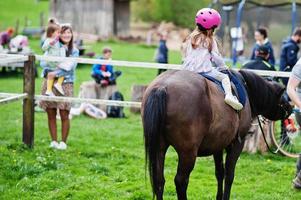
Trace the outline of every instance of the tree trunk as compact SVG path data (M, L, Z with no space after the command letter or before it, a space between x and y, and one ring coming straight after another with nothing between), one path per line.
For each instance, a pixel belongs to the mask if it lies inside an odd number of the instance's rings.
M83 82L80 87L79 97L82 98L88 98L99 99L103 99L108 100L110 96L111 96L113 92L117 91L117 86L115 85L109 85L105 87L101 87L100 84L95 83L95 81L86 81L88 82ZM104 111L106 111L106 105L97 105L97 107Z
M133 85L131 89L132 93L132 97L131 100L135 102L141 102L142 100L143 95L147 87L146 85ZM130 110L131 112L136 113L140 113L140 108L131 107Z
M258 123L257 118L253 120L252 125L249 131L249 133L246 137L246 139L243 151L245 151L251 153L255 153L257 152L264 153L268 151L267 145L266 145L263 137L263 133L261 131ZM262 127L269 146L271 146L272 141L270 131L271 133L270 126L269 126L272 122L266 119L262 120L264 121L261 120Z

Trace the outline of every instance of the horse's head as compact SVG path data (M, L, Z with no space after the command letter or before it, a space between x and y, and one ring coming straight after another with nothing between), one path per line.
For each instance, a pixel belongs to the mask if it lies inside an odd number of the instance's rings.
M285 88L283 86L276 82L270 82L267 84L271 84L272 86L274 96L272 96L271 109L271 110L267 112L262 114L262 115L271 120L275 120L284 119L288 118L292 112L293 109L290 103L287 95L284 91L285 91Z
M292 112L292 108L288 100L284 94L285 88L277 82L272 81L268 81L259 76L254 73L243 70L239 70L244 79L246 83L246 87L248 94L249 100L251 105L252 115L254 116L258 115L262 115L267 118L271 120L275 120L284 119L288 117Z

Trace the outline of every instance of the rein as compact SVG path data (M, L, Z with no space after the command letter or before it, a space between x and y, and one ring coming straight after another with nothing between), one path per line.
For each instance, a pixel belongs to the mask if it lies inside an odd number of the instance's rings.
M273 154L278 154L275 152L273 152L267 142L262 126L261 122L258 115L257 114L257 118L260 129L264 139L266 145L269 151ZM247 90L247 93L249 92L248 89L249 90L248 86L242 74L240 74L241 79L244 85L246 90ZM252 102L250 102L250 106L253 107Z
M266 145L269 151L273 154L277 154L277 152L272 151L269 145L268 144L263 130L260 119L259 120L259 116L257 116L257 118L259 125L261 131Z
M273 154L278 154L273 151L271 149L268 143L263 130L260 119L259 118L257 114L257 119L260 129L261 132L265 143L270 153L271 152ZM245 80L242 74L240 74L241 77L246 90L247 90L247 94L249 90L249 88L246 81ZM255 106L252 105L252 102L249 101L250 103L251 108Z

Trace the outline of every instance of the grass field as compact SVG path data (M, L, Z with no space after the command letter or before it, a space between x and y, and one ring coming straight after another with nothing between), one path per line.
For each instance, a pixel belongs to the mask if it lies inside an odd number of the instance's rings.
M1 0L0 3L0 31L4 30L8 27L15 27L18 19L19 21L19 31L23 31L22 30L25 25L25 19L27 18L27 22L29 27L35 27L40 26L40 13L43 12L44 14L44 25L46 24L48 16L48 0Z
M35 113L35 147L31 150L21 144L22 120L22 105L20 101L10 104L0 105L0 199L10 200L15 199L70 199L137 200L152 199L151 190L148 178L145 179L143 135L140 116L132 114L126 109L126 119L117 119L95 120L83 115L72 119L67 151L56 151L48 148L50 141L47 125L46 113ZM243 153L239 160L236 169L236 176L233 184L231 199L240 200L294 200L301 199L301 193L291 188L291 183L295 170L295 160L271 154L261 155L257 154L251 155ZM188 190L188 198L194 200L204 199L208 200L215 199L216 187L214 172L214 163L212 157L198 159L194 170L191 175ZM120 42L94 43L90 49L100 53L103 46L112 46L114 59L136 61L152 61L154 48ZM130 87L134 84L147 84L156 76L156 70L116 67L124 73L118 81L118 88L124 95L126 100L130 100ZM173 179L176 172L177 156L171 148L167 155L165 171L166 183L164 197L168 200L177 199ZM0 76L0 92L22 92L22 74L9 73ZM14 21L14 17L5 13L2 6L6 6L16 15L19 8L25 1L6 1L0 1L0 19L2 24L8 20ZM76 71L75 93L78 94L80 84L84 81L91 80L90 75L91 65L79 65ZM179 52L170 52L170 63L180 63L180 58ZM30 43L36 53L40 53L38 40L31 40ZM36 78L36 93L40 93L41 78ZM14 8L16 2L21 5ZM36 2L31 0L25 2Z

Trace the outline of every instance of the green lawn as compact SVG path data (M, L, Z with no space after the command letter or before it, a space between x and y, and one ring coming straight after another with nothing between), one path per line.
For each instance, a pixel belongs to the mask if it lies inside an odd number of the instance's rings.
M95 120L83 115L72 119L67 152L56 151L48 148L50 141L47 125L46 113L35 113L35 144L34 149L28 149L21 144L22 122L22 106L21 101L0 106L0 199L10 200L15 199L76 199L137 200L152 199L151 190L148 178L145 179L143 135L140 116L132 114L126 109L126 119L117 119ZM231 199L242 200L290 200L301 199L301 193L292 189L291 183L295 170L295 160L280 156L255 154L255 155L242 154L238 162L236 170L236 177L233 184ZM189 199L215 199L216 187L214 172L214 163L212 157L199 158L191 176L188 191ZM37 9L29 12L28 5L35 5L35 0L14 1L2 0L0 4L0 23L5 27L15 21L17 17L23 17L24 13L28 13L34 23L38 23L38 9L47 10L47 2L39 1ZM152 61L154 53L154 48L120 42L92 44L91 50L100 52L103 46L112 46L114 59L136 61ZM130 89L132 84L148 84L156 76L156 70L137 68L127 68L120 66L116 69L122 70L123 74L118 81L118 88L124 95L126 100L130 100ZM177 155L171 148L167 155L165 172L166 182L164 197L168 200L177 199L173 180L176 171ZM9 73L0 77L0 92L22 92L22 74ZM79 65L76 72L75 92L78 94L80 84L84 81L91 80L90 75L91 65ZM170 52L171 63L180 63L180 57L179 52ZM38 40L31 40L30 44L37 54L41 53ZM36 93L40 93L41 78L36 78Z
M43 12L44 14L44 25L45 25L48 19L48 0L1 0L0 3L0 31L4 30L8 27L16 27L17 19L19 22L19 32L22 32L23 28L25 25L25 20L27 17L28 26L31 27L35 27L40 26L40 13Z

